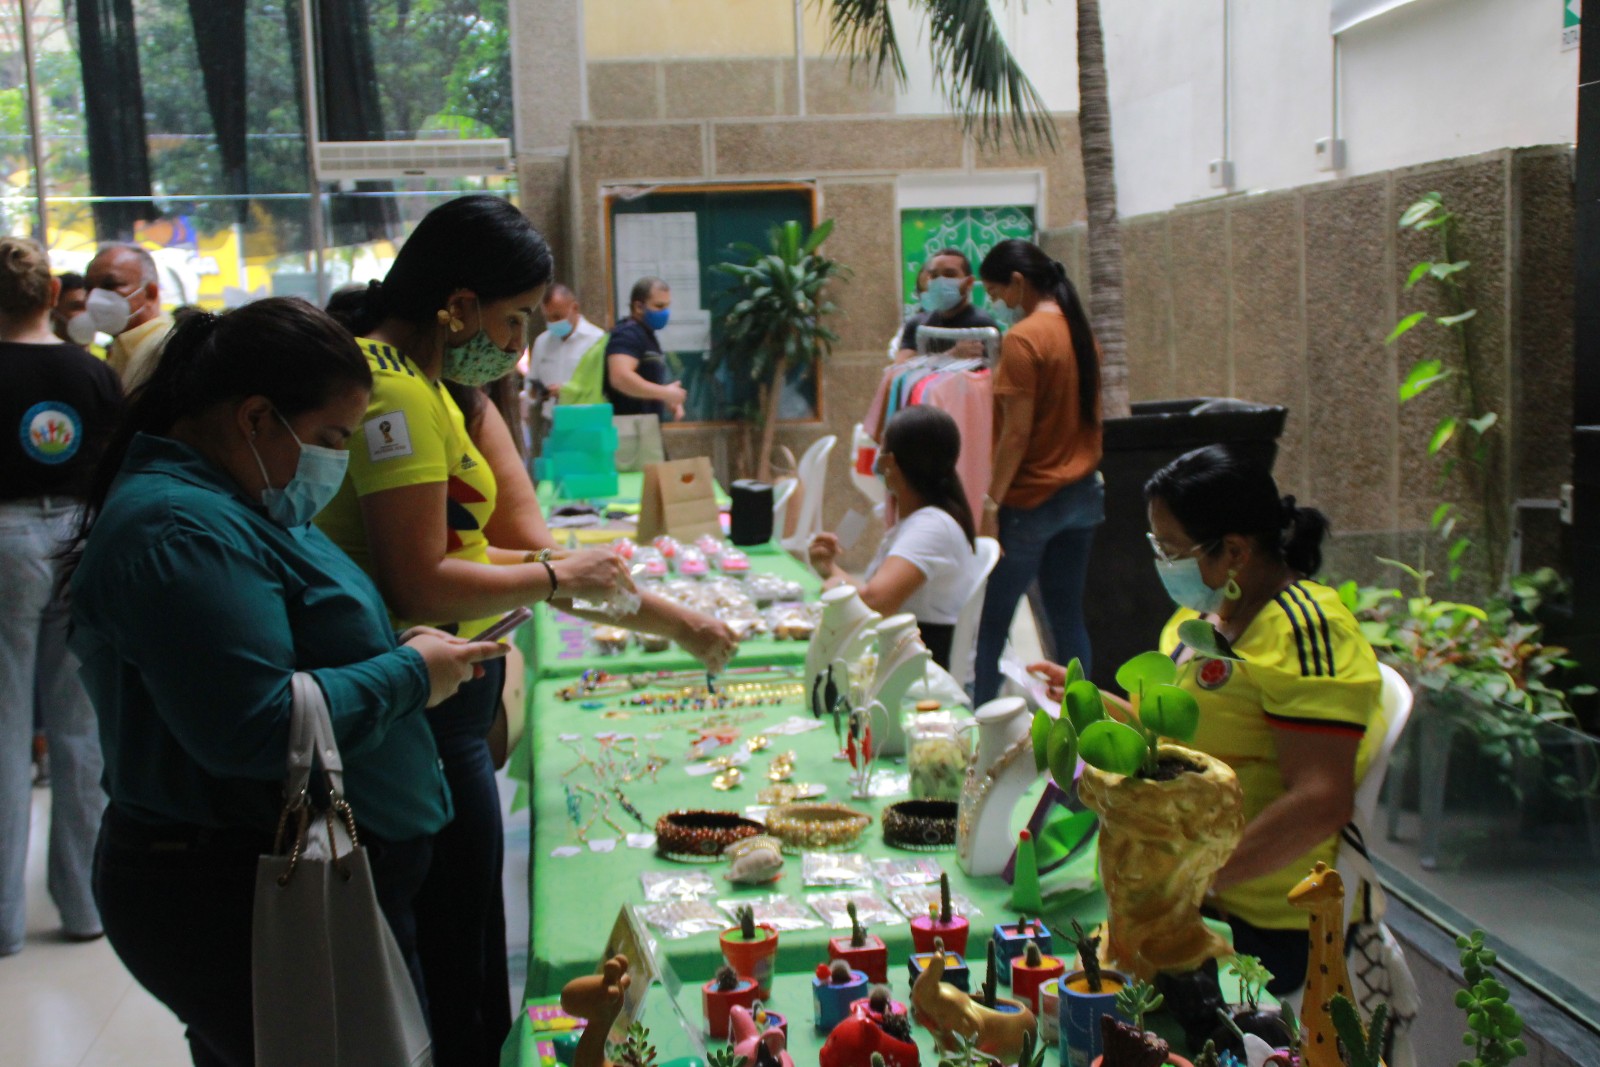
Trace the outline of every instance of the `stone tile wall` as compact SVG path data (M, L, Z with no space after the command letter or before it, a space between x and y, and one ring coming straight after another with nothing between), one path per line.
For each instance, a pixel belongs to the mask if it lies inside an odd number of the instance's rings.
M1395 400L1398 383L1416 359L1448 357L1452 340L1445 330L1425 323L1391 346L1383 341L1400 315L1430 306L1425 288L1403 289L1411 264L1438 254L1433 239L1397 229L1399 212L1425 192L1438 191L1458 217L1456 258L1468 259L1473 341L1490 366L1479 385L1507 443L1501 477L1508 499L1554 497L1571 476L1573 237L1571 154L1564 146L1505 151L1271 194L1229 197L1123 222L1131 390L1135 400L1222 394L1286 405L1290 413L1276 470L1284 490L1327 511L1336 527L1327 572L1375 579L1378 554L1414 559L1429 541L1428 520L1439 501L1475 499L1462 474L1443 481L1440 464L1426 454L1427 440L1450 399L1444 387L1403 406ZM1561 538L1551 512L1526 514L1524 566L1555 562ZM1046 233L1047 248L1082 275L1085 236L1080 225ZM1482 521L1469 505L1465 521Z

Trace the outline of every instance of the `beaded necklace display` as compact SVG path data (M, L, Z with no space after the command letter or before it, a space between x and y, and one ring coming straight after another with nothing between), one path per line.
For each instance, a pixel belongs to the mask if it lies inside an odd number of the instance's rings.
M1025 752L1031 751L1032 745L1031 731L1024 731L1021 737L1010 745L980 777L977 770L977 745L970 759L959 802L957 825L958 841L969 842L972 824L976 812L1005 771Z

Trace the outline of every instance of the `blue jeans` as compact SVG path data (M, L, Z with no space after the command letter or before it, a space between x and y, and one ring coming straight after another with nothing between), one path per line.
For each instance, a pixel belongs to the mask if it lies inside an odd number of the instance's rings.
M999 666L1018 603L1037 578L1056 655L1062 663L1078 657L1088 673L1092 649L1083 619L1083 596L1091 548L1096 528L1104 522L1104 484L1098 473L1063 487L1035 509L1001 507L999 515L999 540L1003 553L989 579L977 636L974 697L977 706L997 697L1002 681Z
M101 786L102 760L96 716L78 676L78 662L67 648L68 614L64 599L54 594L61 567L52 557L73 530L79 514L77 502L62 498L33 498L0 503L0 630L0 957L21 950L25 936L25 870L29 836L32 781L31 750L36 708L48 742L51 768L51 820L46 884L68 935L91 936L102 931L92 892L91 870L100 817L106 802Z

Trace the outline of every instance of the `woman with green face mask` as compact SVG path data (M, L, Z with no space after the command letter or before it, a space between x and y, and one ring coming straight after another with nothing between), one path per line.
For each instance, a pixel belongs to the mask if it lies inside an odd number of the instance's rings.
M345 315L373 372L373 395L350 448L349 476L318 525L373 576L398 627L420 622L465 636L474 636L514 607L581 596L601 600L631 584L625 565L607 549L590 550L540 561L535 553L495 548L486 534L499 502L499 485L442 380L476 387L510 372L526 346L531 317L552 274L553 260L544 238L514 206L494 196L473 194L431 210L407 240L383 283L370 286ZM438 1065L494 1064L510 1023L501 873L503 849L499 799L487 737L497 711L505 671L499 663L428 715L453 797L455 817L435 838L433 864L415 903L417 935Z

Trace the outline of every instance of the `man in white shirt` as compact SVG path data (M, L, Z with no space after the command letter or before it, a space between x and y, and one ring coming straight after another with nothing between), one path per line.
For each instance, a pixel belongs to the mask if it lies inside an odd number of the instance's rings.
M547 290L541 308L548 327L533 343L527 373L527 397L536 404L542 401L542 430L548 430L560 389L572 376L581 358L603 336L604 331L583 316L573 291L562 283L552 283Z

